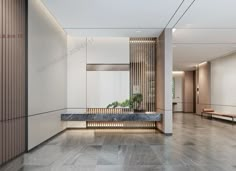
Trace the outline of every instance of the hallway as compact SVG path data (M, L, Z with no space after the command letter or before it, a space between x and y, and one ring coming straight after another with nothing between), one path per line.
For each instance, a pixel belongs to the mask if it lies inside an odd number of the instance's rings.
M208 170L221 171L225 171L236 170L236 139L235 135L236 131L235 127L229 123L213 120L203 119L197 115L187 114L174 114L174 135L167 137L155 130L68 130L40 147L24 155L24 166L20 171L43 171L52 170L71 171L75 170L88 171L111 171L118 171L122 170L131 171L153 171L151 170L160 171L186 171L202 171Z

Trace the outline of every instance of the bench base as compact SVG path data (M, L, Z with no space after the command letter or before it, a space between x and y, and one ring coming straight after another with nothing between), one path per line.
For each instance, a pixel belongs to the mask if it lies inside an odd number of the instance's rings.
M212 112L207 113L209 112L202 112L201 115L201 117L204 117L204 114L206 114L212 118L214 117L212 116L217 116L222 117L231 118L232 123L235 124L235 120L236 116L228 115L224 114L220 114ZM219 117L218 119L220 119Z

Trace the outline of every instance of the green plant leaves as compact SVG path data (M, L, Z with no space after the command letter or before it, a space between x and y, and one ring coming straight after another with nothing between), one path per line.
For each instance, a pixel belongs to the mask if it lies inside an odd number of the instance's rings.
M143 95L140 93L136 93L138 94L133 94L130 99L126 99L125 101L121 102L116 101L108 105L107 108L111 108L124 107L122 108L128 107L132 109L135 107L133 106L137 106L138 110L143 100Z

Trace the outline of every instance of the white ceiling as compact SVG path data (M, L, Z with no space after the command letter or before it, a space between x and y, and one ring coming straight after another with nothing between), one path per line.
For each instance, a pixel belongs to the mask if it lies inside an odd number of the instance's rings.
M147 1L143 0L70 0L42 0L42 1L59 23L70 36L97 36L152 37L158 37L164 28L177 28L173 35L173 50L174 70L193 70L196 65L202 62L214 59L223 55L231 53L236 51L236 9L236 0L149 0Z
M204 28L204 29L208 28L212 29L227 28L225 29L232 28L236 28L236 21L235 23L236 15L236 11L235 9L236 5L236 1L234 0L196 0L186 13L181 19L176 26L176 28L193 28L195 29L200 28Z
M192 43L199 44L235 44L236 42L236 29L176 29L176 30L173 35L173 43L180 44L188 44Z
M174 66L174 70L192 70L198 64L205 61L209 61L222 56L232 53L236 51L236 9L235 11L236 4L236 0L195 0L194 2L175 26L176 30L173 35L173 42L175 43L173 53Z
M60 25L66 30L69 35L80 35L85 33L86 35L93 36L101 35L104 36L128 36L126 35L146 36L157 37L160 33L167 25L171 18L182 2L182 0L147 0L149 1L141 0L65 0L42 0L51 13L55 16ZM140 35L136 33L137 29L139 31Z
M197 64L215 59L224 55L232 53L236 51L236 29L176 29L173 35L174 50L173 50L174 70L193 70Z
M70 34L68 35L79 37L88 37L92 36L99 37L109 36L120 37L158 37L161 33L164 30L162 29L65 29L66 32Z
M199 64L203 62L212 60L219 57L224 56L233 52L236 50L236 47L223 44L198 44L194 45L190 44L175 44L173 48L174 57L173 60L174 66L174 70L178 71L183 70L194 70L197 64Z

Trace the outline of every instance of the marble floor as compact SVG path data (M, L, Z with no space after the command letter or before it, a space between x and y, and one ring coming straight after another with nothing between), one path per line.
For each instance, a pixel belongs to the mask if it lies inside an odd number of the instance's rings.
M65 132L33 151L24 155L22 160L24 165L19 171L227 171L236 170L236 125L215 120L211 120L191 114L180 114L176 113L174 116L174 131L173 136L167 137L155 130L146 129L142 130L69 130Z

